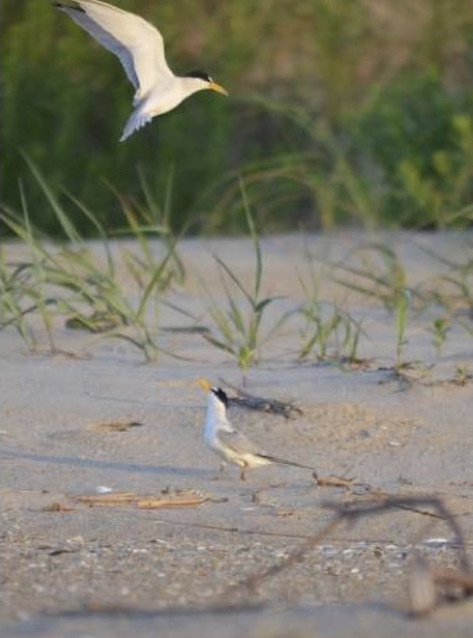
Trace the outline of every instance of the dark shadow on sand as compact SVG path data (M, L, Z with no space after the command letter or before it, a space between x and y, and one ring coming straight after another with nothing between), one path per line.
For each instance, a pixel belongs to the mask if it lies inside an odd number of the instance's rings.
M174 476L205 479L212 475L212 472L203 468L156 465L147 465L135 463L128 463L97 460L66 456L55 456L21 451L9 449L3 449L0 454L0 457L5 460L12 459L20 459L32 461L32 462L83 468L106 469L130 473L134 473L151 474L163 476Z

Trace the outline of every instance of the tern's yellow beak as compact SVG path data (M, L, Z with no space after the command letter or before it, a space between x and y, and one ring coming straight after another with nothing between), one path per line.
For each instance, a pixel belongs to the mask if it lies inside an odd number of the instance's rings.
M229 95L228 91L222 87L222 86L212 81L209 85L209 89L227 96Z
M201 378L200 377L197 381L197 384L206 391L210 391L212 387L212 385L208 380Z

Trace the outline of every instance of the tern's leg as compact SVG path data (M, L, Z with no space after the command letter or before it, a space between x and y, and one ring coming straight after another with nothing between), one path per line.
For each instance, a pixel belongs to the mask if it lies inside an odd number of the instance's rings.
M246 466L244 465L240 467L240 481L245 481L246 479L245 473L246 469Z
M222 477L225 472L227 464L226 465L225 461L222 461L220 464L219 470L215 477L212 478L214 479L211 479L215 481L218 480Z

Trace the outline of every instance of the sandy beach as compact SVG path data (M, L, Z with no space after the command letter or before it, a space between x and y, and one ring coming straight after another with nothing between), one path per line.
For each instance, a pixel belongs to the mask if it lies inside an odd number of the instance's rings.
M409 314L402 354L407 374L396 375L396 318L377 300L334 282L328 262L352 263L353 251L374 238L349 231L332 235L273 237L261 240L264 266L263 294L278 297L262 324L264 335L280 315L305 301L300 279L307 276L307 250L313 258L320 300L338 305L362 323L364 333L358 346L359 365L341 365L343 361L298 360L304 326L292 318L262 345L260 363L247 371L244 388L255 395L294 403L300 410L287 417L232 407L229 418L268 452L314 467L319 476L353 478L353 488L318 486L308 470L274 465L248 472L248 480L242 483L234 466L216 481L219 459L206 449L201 438L207 398L195 381L202 376L215 384L241 386L244 378L234 358L208 343L183 315L163 305L159 337L162 350L156 362L145 363L140 352L130 344L67 328L59 319L55 325L56 354L43 349L31 355L13 326L0 331L1 540L2 572L0 633L6 637L89 637L161 636L169 638L203 635L224 638L398 636L459 637L471 635L473 600L441 605L421 620L410 616L407 582L415 556L423 555L431 566L458 568L458 542L447 523L422 504L415 511L399 508L340 525L304 553L301 559L247 587L249 578L281 563L328 524L334 512L323 505L365 500L376 494L438 496L462 527L467 553L472 556L473 415L473 318L452 321L440 352L433 343L432 324L441 311L432 304ZM210 325L208 301L226 303L216 254L247 282L254 273L254 251L250 239L183 239L177 248L187 276L171 292L170 301L199 318L199 325ZM459 261L472 255L472 233L417 234L404 232L377 238L395 250L408 276L409 286L422 291L441 279L448 268L425 249ZM81 498L125 493L137 498L107 505ZM25 259L22 245L5 245L7 260ZM169 499L171 507L147 508L143 499ZM457 316L469 310L456 300ZM116 272L128 287L126 270ZM130 243L114 245L117 254Z

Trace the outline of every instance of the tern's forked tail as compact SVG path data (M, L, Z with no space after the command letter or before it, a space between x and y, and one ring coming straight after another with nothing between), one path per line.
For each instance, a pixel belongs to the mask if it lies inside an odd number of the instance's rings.
M310 470L315 472L314 466L309 466L277 457L262 453L260 453L257 455L269 461L274 463L292 466Z
M149 112L143 111L142 107L138 106L133 112L129 118L126 123L121 137L119 141L122 142L132 135L133 133L147 124L153 119Z

